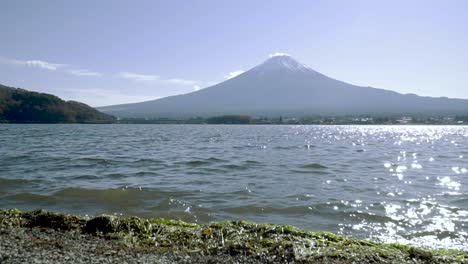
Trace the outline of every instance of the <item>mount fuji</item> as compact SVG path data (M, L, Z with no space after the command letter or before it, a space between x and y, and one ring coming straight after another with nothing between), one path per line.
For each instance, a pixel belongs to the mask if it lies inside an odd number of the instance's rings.
M412 114L433 115L443 115L468 114L468 100L460 99L439 98L418 96L414 94L402 94L388 90L352 85L326 76L300 63L288 55L280 55L272 57L263 63L235 77L210 87L187 94L172 96L145 102L102 107L98 108L100 111L120 117L179 117L212 116L230 114L258 116L275 116L350 115L408 115Z

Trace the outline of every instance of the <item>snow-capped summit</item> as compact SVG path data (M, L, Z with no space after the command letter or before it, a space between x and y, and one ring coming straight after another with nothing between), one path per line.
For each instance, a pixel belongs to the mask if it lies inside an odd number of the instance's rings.
M269 54L270 59L271 57L280 56L290 56L290 54L281 52L274 52L276 53Z
M254 70L258 71L279 70L300 71L311 71L313 70L295 60L294 58L287 54L283 53L277 53L270 55L270 58L263 63L254 68Z

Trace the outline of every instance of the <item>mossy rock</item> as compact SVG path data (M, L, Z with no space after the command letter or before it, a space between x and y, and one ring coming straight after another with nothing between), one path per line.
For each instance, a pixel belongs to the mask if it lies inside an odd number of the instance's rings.
M76 216L45 211L46 210L38 210L27 213L25 213L21 216L27 221L26 225L30 227L39 227L56 229L63 230L69 230L79 228L83 226L86 220Z
M84 232L89 233L101 233L106 234L114 232L116 230L112 218L108 216L99 216L94 218L87 221L83 229Z
M24 214L20 211L16 209L10 209L6 210L0 210L0 225L15 226L22 226L26 225L26 221L24 220L22 216Z
M433 256L432 252L425 250L413 247L411 247L409 251L409 257L415 259L426 260L430 260L434 257Z

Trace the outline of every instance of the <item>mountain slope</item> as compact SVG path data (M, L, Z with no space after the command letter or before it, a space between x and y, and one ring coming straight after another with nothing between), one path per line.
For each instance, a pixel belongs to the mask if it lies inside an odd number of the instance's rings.
M168 97L156 100L139 103L112 106L97 108L104 112L124 117L166 117L211 116L223 114L237 114L259 116L267 116L290 115L300 116L309 115L337 115L360 114L386 115L391 114L425 114L429 115L462 114L468 114L468 100L424 97L411 94L404 95L391 91L367 87L356 86L330 78L299 63L289 56L276 56L240 75L221 83L205 89L187 94Z
M0 122L25 123L107 123L114 122L115 118L109 115L102 113L91 107L85 104L73 101L64 101L53 95L29 91L0 85Z

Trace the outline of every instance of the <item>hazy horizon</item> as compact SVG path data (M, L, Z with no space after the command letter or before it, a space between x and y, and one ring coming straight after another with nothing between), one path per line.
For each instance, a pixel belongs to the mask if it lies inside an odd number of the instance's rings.
M54 94L64 99L81 101L92 106L100 106L138 102L189 92L214 85L251 68L266 60L271 53L282 52L290 54L299 61L328 76L356 85L387 89L402 93L412 93L424 96L459 98L468 98L467 53L465 48L468 43L468 18L464 15L468 2L451 0L442 2L432 1L394 1L390 2L356 1L297 1L287 4L277 1L271 1L267 7L261 2L238 1L234 3L207 1L194 3L142 1L136 4L125 1L83 1L72 3L64 3L57 1L3 1L0 5L0 27L4 41L0 47L0 84Z

